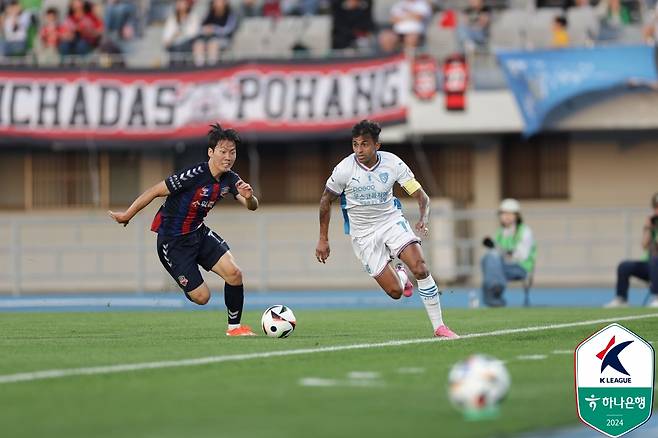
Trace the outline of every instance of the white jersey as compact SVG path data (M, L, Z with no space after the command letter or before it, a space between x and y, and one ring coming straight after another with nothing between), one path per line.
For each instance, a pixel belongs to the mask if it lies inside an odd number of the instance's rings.
M349 155L336 166L326 184L326 188L341 198L341 206L346 215L346 230L352 237L362 237L402 220L403 218L399 202L393 195L393 186L396 181L401 185L416 179L407 165L398 157L392 153L379 151L377 162L372 168L368 168L359 162L354 154Z

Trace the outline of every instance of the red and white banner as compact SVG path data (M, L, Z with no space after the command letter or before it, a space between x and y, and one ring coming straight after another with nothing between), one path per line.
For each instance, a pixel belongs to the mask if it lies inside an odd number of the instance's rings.
M247 138L285 138L291 136L323 136L342 133L364 117L384 123L405 122L409 84L407 65L401 55L386 57L364 59L274 63L241 63L223 67L188 70L88 71L6 69L0 71L0 140L44 140L49 141L78 140L82 141L173 140L200 138L205 135L209 123L217 121L226 126L236 128Z

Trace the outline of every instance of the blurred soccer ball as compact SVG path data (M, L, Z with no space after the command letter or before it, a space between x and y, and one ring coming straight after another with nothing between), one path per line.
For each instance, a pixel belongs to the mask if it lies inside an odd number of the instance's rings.
M480 411L495 410L507 395L510 385L510 376L505 366L500 360L486 355L476 354L454 365L449 373L449 394L451 402L459 409L467 413L476 413Z
M262 324L262 329L267 336L279 338L284 338L289 336L294 331L296 323L296 319L291 309L283 305L275 305L270 307L264 312L261 320Z

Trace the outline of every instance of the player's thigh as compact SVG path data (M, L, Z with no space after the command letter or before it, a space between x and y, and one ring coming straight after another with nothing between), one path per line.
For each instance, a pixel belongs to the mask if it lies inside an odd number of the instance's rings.
M184 239L166 239L158 238L157 249L158 255L163 266L170 275L183 291L188 294L200 288L205 283L202 277L196 262L196 253L197 249L193 246L187 245Z
M352 237L352 245L355 256L358 258L364 269L371 277L375 278L379 276L391 260L386 247L373 235L370 235L362 237Z
M197 262L207 271L212 271L220 276L233 285L232 281L235 281L240 272L230 251L228 243L214 231L207 229L202 240L201 248L197 257Z
M385 231L385 243L390 253L391 257L399 257L411 270L415 276L422 274L426 271L422 249L420 245L420 240L413 232L410 225L406 219L402 219Z

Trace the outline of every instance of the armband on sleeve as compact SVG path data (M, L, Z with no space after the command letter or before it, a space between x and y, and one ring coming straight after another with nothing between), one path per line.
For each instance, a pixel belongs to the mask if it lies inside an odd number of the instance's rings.
M402 185L402 187L405 191L407 194L411 195L421 188L421 186L419 182L415 179L411 179Z

